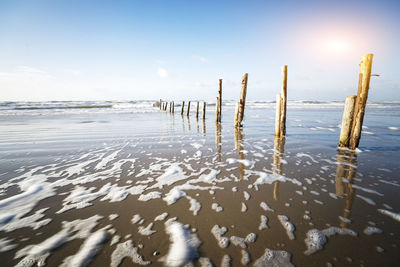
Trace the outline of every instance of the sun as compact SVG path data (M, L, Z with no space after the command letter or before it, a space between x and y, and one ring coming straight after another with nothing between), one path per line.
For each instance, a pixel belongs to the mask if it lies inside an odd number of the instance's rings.
M336 39L329 39L325 40L324 46L327 51L332 52L341 53L349 51L350 47L350 42L344 39L334 38Z

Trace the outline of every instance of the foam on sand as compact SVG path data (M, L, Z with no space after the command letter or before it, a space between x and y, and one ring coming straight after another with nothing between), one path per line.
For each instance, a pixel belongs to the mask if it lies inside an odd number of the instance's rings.
M400 222L400 214L396 213L383 209L378 209L379 212L392 218L395 220Z
M103 244L107 239L107 233L104 229L100 229L87 238L80 248L77 254L66 258L61 266L62 267L75 266L77 267L86 266L91 260L98 252Z
M267 222L268 224L268 217L264 215L261 215L260 217L261 221L259 226L258 228L260 231L265 229L269 228Z
M290 267L294 266L291 262L291 254L285 251L276 251L266 248L264 253L260 258L255 261L254 265L255 267L274 266L281 266Z
M155 230L151 230L152 226L153 228L154 223L152 223L154 222L150 223L147 227L139 226L138 230L139 234L146 236L152 235L152 234L156 232Z
M262 202L261 201L260 206L263 210L268 211L274 212L275 211L271 208L269 206L266 202Z
M15 254L15 258L19 258L24 257L16 266L23 267L28 267L33 266L36 262L38 266L43 266L48 256L50 256L51 252L63 245L69 241L78 238L87 238L91 234L90 231L97 225L97 221L103 217L98 215L93 216L83 220L79 219L74 221L68 222L63 222L63 229L54 235L48 238L39 244L35 245L30 245L20 250Z
M10 240L6 238L1 238L0 241L0 252L5 252L13 249L19 245L16 244L12 244L10 243L14 240Z
M316 229L312 229L307 232L305 242L307 249L304 253L306 255L310 255L318 251L323 249L323 247L327 241L327 237L329 237L338 234L342 235L346 235L357 236L357 232L354 231L346 228L331 227L320 231L320 230Z
M370 226L368 226L364 229L363 233L364 231L364 234L368 235L377 234L383 233L383 230L379 228Z
M217 241L219 246L222 248L225 248L229 246L229 238L227 237L223 237L223 235L227 232L227 228L225 227L219 227L219 225L214 225L212 229L211 228L211 233L213 234Z
M170 219L165 223L166 231L170 238L171 243L168 254L160 259L165 265L173 267L177 267L191 262L198 257L197 249L201 243L196 234L192 233L184 227L185 226L181 223Z
M295 239L294 230L295 232L295 227L289 220L287 216L283 215L278 215L278 218L282 225L285 229L290 240L294 240Z
M132 263L142 265L148 265L152 262L148 261L144 261L142 256L139 254L138 250L139 249L134 246L134 242L132 240L128 240L128 241L118 244L113 252L111 256L111 262L110 267L115 267L119 266L125 257L131 258L132 262Z

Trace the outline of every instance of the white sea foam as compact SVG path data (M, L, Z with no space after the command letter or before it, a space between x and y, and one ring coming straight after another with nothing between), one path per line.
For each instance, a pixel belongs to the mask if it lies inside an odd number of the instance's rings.
M132 240L128 240L127 242L121 243L116 246L116 248L111 255L111 262L110 266L113 267L117 267L122 263L123 259L129 257L132 261L132 263L142 265L148 265L152 262L148 261L144 261L142 256L139 253Z
M392 218L395 220L400 222L400 215L399 213L395 213L384 209L378 209L379 212Z
M214 225L212 229L211 228L211 233L213 234L217 241L219 246L222 248L225 248L229 246L229 241L230 239L226 237L223 237L223 235L227 232L227 228L225 227L219 227L219 225Z
M242 265L246 265L250 263L251 259L250 260L250 255L247 251L242 249L241 252L241 263Z
M154 199L161 198L161 192L155 191L145 194L139 195L141 196L137 199L140 201L148 201Z
M140 226L138 228L138 233L142 235L147 236L151 235L156 232L155 230L151 230L154 224L153 221L152 223L148 223L150 224L146 227Z
M368 235L377 234L383 233L383 230L379 228L375 227L368 226L364 229L363 233L364 231L364 234Z
M278 218L284 228L285 229L290 240L294 240L295 238L294 232L295 230L295 226L290 222L288 217L284 215L278 215Z
M48 238L39 244L35 245L30 245L16 252L15 258L25 257L16 265L22 267L28 267L32 266L36 263L40 266L44 265L46 260L50 253L67 242L74 239L78 238L82 239L86 238L91 234L91 230L97 225L97 221L103 217L98 215L93 216L82 220L80 219L69 222L63 222L63 229L54 235Z
M17 244L13 244L10 242L14 241L6 238L1 238L0 241L0 252L5 252L13 249L17 247L18 246Z
M197 249L201 243L196 234L192 233L184 228L183 224L175 221L168 220L165 224L167 233L170 237L171 244L167 255L161 258L160 261L164 262L167 266L176 267L189 263L193 260L198 257Z
M228 158L226 161L230 164L240 163L247 167L251 167L254 166L255 162L253 161L247 160L243 159L245 160L240 159Z
M165 220L168 216L169 214L166 212L163 213L155 217L154 221L161 221Z
M217 203L212 203L212 204L211 208L217 212L222 212L223 211L223 207L222 207Z
M259 226L258 228L260 231L265 229L269 228L268 225L268 217L264 215L261 215L260 218L261 221Z
M274 212L275 211L271 208L270 208L268 204L264 202L262 202L261 201L260 206L263 210L268 211Z
M246 212L247 211L247 207L245 203L242 202L241 205L242 205L241 210L241 212Z
M91 260L98 252L103 244L107 239L107 233L104 229L100 229L94 233L89 236L82 245L79 250L77 254L66 258L61 266L62 267L75 266L79 267L87 265Z
M355 195L360 198L366 202L367 203L371 205L376 205L375 201L374 201L371 199L357 194Z
M264 254L259 258L255 261L254 265L255 267L274 266L281 266L290 267L294 266L291 262L291 254L285 251L276 251L266 248Z

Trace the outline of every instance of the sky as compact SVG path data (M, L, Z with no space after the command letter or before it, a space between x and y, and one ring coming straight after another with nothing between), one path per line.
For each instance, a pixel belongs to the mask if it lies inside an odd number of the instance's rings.
M218 90L218 79L223 78L223 99L239 99L242 74L247 72L249 76L247 94L249 100L274 100L276 94L280 92L281 66L288 65L288 100L344 100L346 96L357 93L359 64L362 54L374 53L372 72L381 76L371 78L369 101L400 100L400 1L370 0L302 1L218 1L172 1L100 1L50 0L12 1L0 0L0 101L96 100L137 100L141 99L192 100L215 100Z

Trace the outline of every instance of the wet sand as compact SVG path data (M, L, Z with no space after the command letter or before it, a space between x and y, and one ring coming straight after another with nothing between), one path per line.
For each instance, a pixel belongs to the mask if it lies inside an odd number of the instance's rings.
M216 266L222 266L223 255L229 255L232 266L274 263L283 266L361 266L393 266L399 261L399 220L388 216L388 211L399 217L399 166L396 160L400 155L398 147L399 133L388 128L385 121L379 121L379 112L367 114L365 125L375 134L363 135L359 152L338 150L336 146L339 134L340 110L331 110L316 114L309 110L288 110L288 137L275 140L273 133L273 110L247 110L244 130L234 130L229 112L223 116L222 125L216 125L211 111L206 121L162 113L143 114L93 115L21 119L19 124L10 121L2 137L1 170L0 215L4 218L0 227L0 255L4 266L32 266L44 258L47 266L59 266L70 256L80 253L75 262L90 266L109 266L119 246L131 239L143 262L150 261L153 266L175 266L192 262L197 266L206 266L207 258ZM227 228L222 236L229 240L229 246L222 248L211 231L215 225ZM89 219L93 220L66 232L62 222ZM314 228L314 252L307 256L307 234ZM266 249L285 252L280 259L277 255L261 262ZM286 216L295 238L285 230L281 215ZM268 218L267 229L259 229L262 215ZM132 258L124 258L120 266L132 266ZM61 233L66 234L56 242L44 242ZM42 188L25 195L35 184ZM147 229L154 232L144 236L139 230ZM132 223L133 215L141 215L138 222ZM165 212L169 215L159 220L154 219ZM218 211L212 208L215 203L224 210ZM266 204L273 210L264 210L262 203ZM32 218L23 228L24 218ZM126 254L136 255L132 247ZM90 238L93 246L85 246ZM32 217L38 211L40 216L36 219ZM202 244L193 244L197 238ZM9 232L10 224L16 229ZM7 251L7 245L15 245ZM119 216L110 220L112 214Z

